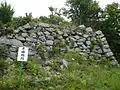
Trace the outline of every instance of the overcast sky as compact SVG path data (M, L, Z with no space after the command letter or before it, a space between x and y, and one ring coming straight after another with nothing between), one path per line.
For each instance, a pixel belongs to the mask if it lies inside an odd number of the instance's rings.
M32 12L33 17L46 16L47 16L51 13L50 12L48 8L50 6L56 7L57 8L61 8L65 6L64 3L65 5L66 0L0 0L0 2L5 1L7 1L10 5L11 3L12 7L14 7L15 12L14 16L25 16L26 11L27 12L29 12L27 13ZM120 0L96 0L100 2L100 6L103 7L107 4L109 4L113 2L114 1L120 3Z

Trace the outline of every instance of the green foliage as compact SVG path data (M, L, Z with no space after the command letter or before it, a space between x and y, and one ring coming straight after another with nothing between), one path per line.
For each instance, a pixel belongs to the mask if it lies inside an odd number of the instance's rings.
M8 56L8 47L4 45L0 45L0 60L6 60Z
M49 23L49 18L45 16L41 16L39 17L40 21L40 22Z
M5 24L11 21L12 17L13 17L14 11L9 3L8 5L7 2L3 2L5 3L1 3L0 6L0 21L4 24Z
M103 14L102 14L104 19L103 24L101 28L101 29L106 37L108 42L110 46L110 47L114 53L118 61L120 62L120 46L119 48L120 44L120 38L119 34L120 32L117 30L120 30L120 23L119 25L120 21L120 18L119 20L120 16L120 8L118 7L118 3L115 3L107 5L105 9Z
M4 25L0 20L0 28L2 29Z
M55 43L54 42L53 49L53 56L56 55L60 55L62 51L60 50L63 48L65 48L67 52L66 44L64 43L60 40L61 41L59 41Z
M23 17L14 17L12 21L7 23L5 26L7 27L11 27L15 28L15 29L28 23L32 20L30 16L27 16Z
M45 51L44 53L45 48L43 44L40 44L38 48L39 54L44 61L45 59Z
M50 20L48 21L52 24L60 25L58 24L63 23L64 23L65 20L61 17L59 16L54 15L50 15Z
M0 45L0 76L4 73L4 69L8 66L8 62L7 64L6 60L8 56L8 48L5 46L4 45Z
M87 61L82 60L82 55L81 55L78 53L67 53L62 56L56 59L49 60L42 64L37 62L33 59L28 60L28 62L23 63L22 77L20 80L19 72L20 72L19 68L20 62L14 62L13 64L9 65L8 70L7 68L6 73L2 78L1 76L0 85L0 89L5 90L34 90L41 90L39 89L48 90L75 90L79 89L84 90L119 90L120 88L119 77L120 79L120 68L116 67L110 67L106 64L99 64L92 62L91 63ZM61 68L62 63L62 59L66 60L68 63L67 67Z
M71 18L73 22L77 25L79 25L83 24L87 26L96 26L97 22L98 24L97 20L99 19L99 15L98 15L101 11L101 9L98 4L98 2L91 0L67 0L66 5L67 3L67 7L68 6L71 8L67 11L68 15L68 18Z

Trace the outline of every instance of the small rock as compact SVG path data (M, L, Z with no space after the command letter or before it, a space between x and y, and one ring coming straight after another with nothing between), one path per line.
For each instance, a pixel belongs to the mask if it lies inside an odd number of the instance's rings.
M86 32L89 33L93 32L91 27L87 27L89 28L86 28Z
M51 40L47 40L46 43L47 46L52 46L53 45L53 41Z
M77 35L73 37L78 40L79 39L81 38Z
M62 62L61 68L63 69L64 67L68 67L68 62L67 61L63 59Z
M39 23L39 26L42 27L49 28L51 26L49 24L45 23Z
M64 33L61 31L57 31L58 34L61 35Z
M24 44L20 41L16 39L9 39L11 45L18 47L22 47L23 45Z
M113 56L113 53L111 52L110 52L106 53L106 55L107 57L112 56Z
M100 31L96 31L97 36L98 35L102 34L102 31L98 30Z
M25 38L21 37L22 36L17 36L16 39L21 41L25 41Z
M32 29L31 28L31 27L29 23L27 23L27 24L23 26L26 30Z
M28 34L26 33L22 33L23 38L24 37L28 37Z
M18 34L20 30L18 29L17 29L13 31L15 32L13 33Z
M10 58L11 59L16 60L17 55L16 52L10 52L9 56Z
M84 30L87 28L83 25L81 25L80 24L79 29Z
M43 33L47 36L51 34L47 31Z
M91 45L91 42L90 41L86 41L87 46L88 45Z

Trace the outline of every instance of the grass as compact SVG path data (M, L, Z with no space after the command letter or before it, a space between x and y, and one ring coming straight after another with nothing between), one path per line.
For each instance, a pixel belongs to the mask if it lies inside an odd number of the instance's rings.
M115 66L112 66L106 63L102 64L99 64L95 62L83 61L81 56L76 53L68 53L58 58L54 58L48 61L46 61L42 63L36 63L34 58L30 60L26 63L24 63L24 65L22 78L20 81L19 74L19 64L18 62L14 62L14 64L10 65L6 71L6 73L2 78L0 82L0 89L3 90L45 90L120 90L120 85L119 81L120 77L120 68ZM67 61L69 66L61 68L62 63L61 63L63 59Z

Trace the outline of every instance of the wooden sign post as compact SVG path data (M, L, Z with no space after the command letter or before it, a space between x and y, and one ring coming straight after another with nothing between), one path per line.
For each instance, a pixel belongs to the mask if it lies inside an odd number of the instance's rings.
M23 62L27 62L28 56L28 47L19 47L18 52L17 62L18 61L20 61L21 62L20 65L20 80L22 77L22 70L23 64L21 63Z

